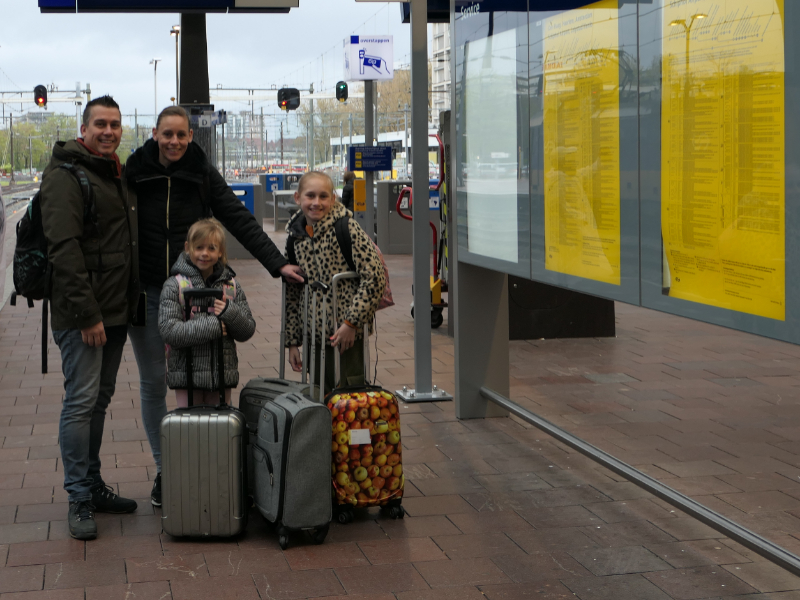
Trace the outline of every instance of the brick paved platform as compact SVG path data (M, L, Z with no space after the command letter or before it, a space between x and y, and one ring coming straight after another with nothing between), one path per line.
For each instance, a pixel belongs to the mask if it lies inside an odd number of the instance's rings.
M159 513L147 500L155 471L140 420L137 370L128 346L107 422L103 454L103 475L121 494L141 500L138 513L123 516L98 515L99 539L85 543L69 539L57 436L62 386L57 348L50 346L51 374L39 373L40 312L6 305L0 319L0 600L154 600L348 598L360 600L562 599L655 600L733 599L800 600L800 580L515 419L456 421L452 403L411 405L402 409L407 518L391 521L370 510L348 526L333 525L326 543L317 547L299 535L281 552L276 535L255 512L244 535L232 540L178 540L160 532ZM800 552L800 408L796 386L800 385L800 348L618 304L618 338L514 342L512 346L512 399L793 551ZM387 257L397 306L379 313L379 380L388 388L413 383L413 325L409 315L411 257ZM279 288L254 261L234 263L258 321L257 335L240 348L241 378L278 374ZM453 347L443 328L433 334L434 382L451 392L454 388Z

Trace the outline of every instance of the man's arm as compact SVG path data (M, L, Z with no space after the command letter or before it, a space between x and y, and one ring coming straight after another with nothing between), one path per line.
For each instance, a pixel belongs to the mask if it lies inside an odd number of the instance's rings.
M74 328L82 330L93 329L90 333L93 340L98 332L104 341L105 336L102 332L102 316L100 307L93 293L80 242L84 232L84 200L78 181L67 170L57 169L48 173L41 186L41 202L43 229L48 243L48 257L52 265L57 297L53 297L54 302L65 306L74 316ZM84 341L88 343L84 334Z

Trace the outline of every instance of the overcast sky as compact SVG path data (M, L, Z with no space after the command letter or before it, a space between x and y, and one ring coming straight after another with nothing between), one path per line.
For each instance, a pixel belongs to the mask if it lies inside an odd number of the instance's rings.
M170 97L175 95L175 39L169 35L171 26L180 22L178 14L40 14L37 0L0 0L0 91L31 91L36 84L55 85L61 90L74 90L77 80L84 86L89 81L94 96L110 93L118 101L124 114L154 112L154 70L149 61L161 57L157 72L159 110L170 103ZM207 14L209 81L211 87L264 87L289 85L304 88L313 82L316 90L333 91L334 84L343 76L343 39L352 34L394 35L395 66L410 63L409 26L400 22L400 4L349 0L300 0L300 5L288 14ZM74 113L74 105L50 102L49 111ZM263 105L265 114L276 112L276 100L254 106L257 113ZM245 104L232 102L220 107L232 111L244 110ZM23 110L37 110L29 103Z

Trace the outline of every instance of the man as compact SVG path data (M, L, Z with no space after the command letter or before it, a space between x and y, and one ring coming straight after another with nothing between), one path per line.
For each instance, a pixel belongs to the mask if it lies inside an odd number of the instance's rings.
M102 96L87 103L81 126L82 138L57 144L50 163L44 173L41 191L42 221L52 268L51 291L51 313L53 336L61 351L65 391L59 427L59 439L69 504L68 521L70 536L79 539L93 539L98 534L93 512L128 513L137 509L136 501L119 497L101 478L99 457L106 411L114 391L129 321L138 295L137 235L135 195L125 185L116 151L122 136L121 114L117 104L110 96ZM80 183L74 175L58 165L71 163L85 173L94 191L94 209L87 211Z

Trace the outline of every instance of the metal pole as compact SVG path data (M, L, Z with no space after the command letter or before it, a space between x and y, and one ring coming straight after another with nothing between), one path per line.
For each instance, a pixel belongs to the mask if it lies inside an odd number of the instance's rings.
M157 60L154 60L154 128L156 127L157 115L158 115L157 104Z
M309 162L310 157L309 152L309 122L307 119L306 124L306 156L307 170L313 170L310 166L310 160Z
M411 127L412 145L414 149L412 188L416 196L416 208L413 223L413 280L415 295L414 349L415 353L415 387L417 394L432 392L431 309L429 290L431 239L428 212L428 164L427 152L428 142L427 119L427 0L411 0L411 46L412 110Z
M267 135L266 131L264 127L264 123L263 106L260 109L261 138L263 142L261 146L261 165L265 167L265 147L267 144Z
M310 105L310 155L309 170L314 170L315 164L314 132L314 102L312 98Z
M176 49L176 86L175 105L179 104L179 43L179 39L180 31L176 29L175 33Z
M429 222L429 207L427 106L428 102L427 80L428 74L427 39L427 0L411 0L411 120L411 135L414 151L412 175L412 186L414 198L413 241L413 280L415 317L414 322L414 354L415 390L402 389L396 392L404 402L423 401L433 401L453 398L440 390L435 390L432 385L431 314L430 282L431 261L431 232Z
M344 171L344 154L343 150L344 146L343 141L343 123L340 119L340 134L339 143L340 165L340 171Z
M408 177L409 156L408 147L408 113L409 107L406 103L404 111L404 139L405 161L405 176Z
M283 164L284 162L284 148L283 141L284 143L283 132L283 122L280 122L280 163Z
M139 136L138 115L138 108L135 108L135 136L136 142L135 142L137 149L139 146Z
M225 123L222 123L222 175L226 180L226 166L225 145Z
M373 146L373 140L375 135L374 128L374 122L375 82L370 80L364 82L365 120L365 146ZM365 171L366 203L366 210L363 217L362 226L365 232L374 240L375 236L374 227L374 171Z
M11 166L11 176L10 185L14 185L16 183L15 176L15 168L14 145L13 120L13 113L10 113L9 117L10 129L10 144L11 148L10 152Z

